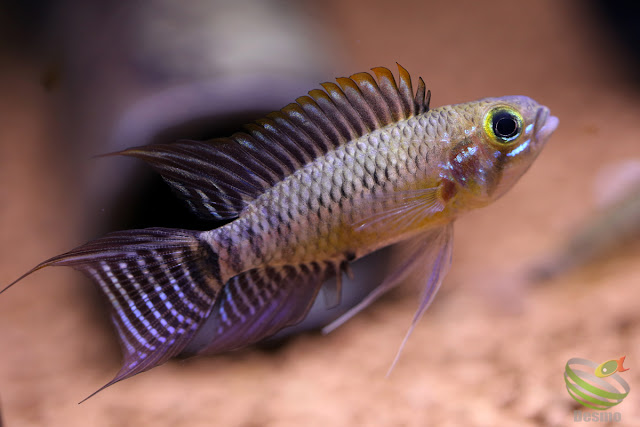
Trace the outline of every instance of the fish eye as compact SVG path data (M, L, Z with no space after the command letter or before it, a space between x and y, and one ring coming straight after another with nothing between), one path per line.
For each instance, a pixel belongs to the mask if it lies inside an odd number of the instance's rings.
M516 139L521 134L523 120L521 115L516 111L507 107L498 107L489 112L485 120L485 130L492 139L501 144L506 144Z

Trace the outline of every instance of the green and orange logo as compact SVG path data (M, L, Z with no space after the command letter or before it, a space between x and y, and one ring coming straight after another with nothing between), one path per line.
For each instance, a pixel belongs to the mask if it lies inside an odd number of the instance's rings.
M564 377L567 390L572 397L583 406L598 410L606 410L622 402L630 390L630 385L617 373L629 370L623 366L626 355L620 358L608 360L600 364L581 358L573 358L568 361L565 367Z

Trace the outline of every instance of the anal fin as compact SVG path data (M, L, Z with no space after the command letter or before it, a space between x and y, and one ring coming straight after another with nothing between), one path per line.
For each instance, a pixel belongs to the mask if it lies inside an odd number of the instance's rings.
M342 282L343 274L346 274L351 280L353 277L348 260L343 260L342 262L334 265L335 276L335 280L329 280L325 282L321 289L325 309L328 310L336 307L340 305L342 296L342 288L343 284Z
M197 353L216 353L236 349L257 342L274 334L285 327L295 325L305 318L325 280L338 273L334 262L313 262L294 266L266 267L247 271L230 279L221 291L207 323L212 330L208 332L208 343Z

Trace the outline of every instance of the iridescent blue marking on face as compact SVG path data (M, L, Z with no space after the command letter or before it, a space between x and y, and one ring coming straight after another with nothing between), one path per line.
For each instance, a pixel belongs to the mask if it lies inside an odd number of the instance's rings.
M461 152L456 156L456 160L461 163L467 158L473 156L476 152L478 147L474 146L470 146Z
M507 154L508 157L513 157L519 154L525 150L530 144L530 141L532 140L527 140L516 148Z

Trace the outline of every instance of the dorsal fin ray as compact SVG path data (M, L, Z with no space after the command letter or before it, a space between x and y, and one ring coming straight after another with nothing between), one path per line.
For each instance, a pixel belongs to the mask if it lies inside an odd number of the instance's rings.
M331 82L327 82L321 84L330 97L331 102L333 102L337 110L338 115L344 117L346 121L350 124L355 134L354 138L355 138L368 132L365 122L363 122L362 118L353 105L349 101L347 97L340 87L336 84Z
M399 96L403 106L404 116L410 117L416 114L416 107L415 102L413 98L413 91L412 82L408 71L398 64L397 64L399 71L399 79L400 83L398 89Z
M360 117L365 126L365 130L364 133L366 133L383 126L377 116L375 111L372 109L360 90L358 84L351 78L344 77L336 79L348 101L354 108L357 113Z
M341 136L343 141L348 141L357 137L357 133L345 115L340 113L336 106L332 101L328 93L319 89L315 89L309 92L309 94L328 117L332 117L335 119L331 124Z
M307 164L320 155L321 151L319 151L318 142L323 140L318 136L317 132L300 106L295 102L286 106L278 112L270 113L267 117L273 117L276 124L287 136L290 140L292 145L300 148L300 151L305 154L304 160L301 165ZM314 136L319 140L315 141Z
M331 146L338 146L348 141L351 138L345 138L344 136L318 104L310 96L303 96L295 100L302 107L305 112L311 119L322 133L324 135L328 138ZM329 151L329 146L327 146L325 150Z
M357 85L366 103L370 107L378 122L379 123L373 129L385 126L393 121L390 109L385 98L381 92L374 78L368 73L362 73L353 74L351 78Z
M387 68L381 67L377 67L372 69L375 74L378 81L378 87L388 106L391 114L391 121L403 120L401 119L406 116L400 97L399 91L392 73Z
M133 148L115 154L131 156L145 160L168 182L181 198L185 199L193 211L204 219L225 220L237 218L245 207L266 190L310 162L347 142L390 124L426 112L429 107L430 92L426 92L424 81L420 77L417 90L414 95L410 77L407 71L399 65L399 86L389 70L382 67L373 68L375 79L369 72L336 79L337 83L321 83L324 90L316 89L280 110L245 126L245 132L239 132L228 138L211 140L206 142L182 141L171 144L158 144Z

